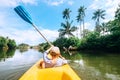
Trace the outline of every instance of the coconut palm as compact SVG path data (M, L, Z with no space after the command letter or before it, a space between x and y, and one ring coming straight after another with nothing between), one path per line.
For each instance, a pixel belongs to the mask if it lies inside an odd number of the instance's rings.
M67 37L74 36L72 32L76 31L77 29L77 27L73 26L72 27L72 22L73 22L72 20L70 24L67 20L66 23L61 23L61 25L63 28L58 30L59 34L59 37L64 37L65 35L69 36Z
M115 18L119 20L120 20L120 4L119 4L117 9L115 13Z
M62 15L63 13L63 19L66 19L68 21L69 18L70 20L70 14L71 10L68 8L67 8L63 11Z
M106 23L102 23L100 26L100 29L103 35L105 35L106 30L107 32L107 28L106 25L107 27Z
M77 22L79 22L79 26L80 32L80 36L82 36L81 33L82 35L82 30L81 25L82 19L80 14L78 14L77 18L76 16L77 20L76 18Z
M117 9L115 13L115 18L118 26L120 27L120 4L119 4Z
M79 21L80 23L80 36L82 34L81 23L82 21L83 23L83 31L85 29L84 26L84 22L85 12L86 8L83 6L81 6L78 10L78 14L76 18L78 19L76 19L78 23Z
M96 31L100 32L100 26L99 28L100 24L100 19L105 19L104 15L105 17L105 10L99 9L97 9L93 14L93 15L92 19L95 20L96 20Z

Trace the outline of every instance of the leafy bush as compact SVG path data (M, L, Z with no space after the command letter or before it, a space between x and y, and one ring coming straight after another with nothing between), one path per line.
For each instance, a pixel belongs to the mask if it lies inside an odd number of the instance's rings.
M69 46L78 47L80 44L80 40L78 38L74 37L67 38L63 37L61 37L57 39L52 43L57 46L61 49L63 49L63 47L64 47L68 48Z

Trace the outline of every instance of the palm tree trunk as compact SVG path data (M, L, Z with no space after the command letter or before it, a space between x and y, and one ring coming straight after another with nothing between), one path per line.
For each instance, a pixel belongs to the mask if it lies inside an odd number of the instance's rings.
M84 22L84 18L83 21L83 38L85 36L84 31L85 27Z
M81 21L80 22L80 38L82 38L82 32Z

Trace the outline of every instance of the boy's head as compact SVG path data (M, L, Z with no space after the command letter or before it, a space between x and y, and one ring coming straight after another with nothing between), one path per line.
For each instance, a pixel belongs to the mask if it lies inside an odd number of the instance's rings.
M58 47L53 47L50 51L50 53L52 56L59 55L60 55L60 51Z

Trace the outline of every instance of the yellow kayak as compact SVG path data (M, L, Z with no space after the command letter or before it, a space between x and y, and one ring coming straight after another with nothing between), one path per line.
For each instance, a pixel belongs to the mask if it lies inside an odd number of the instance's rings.
M60 67L49 68L41 69L39 66L39 64L41 60L39 60L36 64L31 67L19 80L81 80L78 76L72 69L68 64L64 65Z

